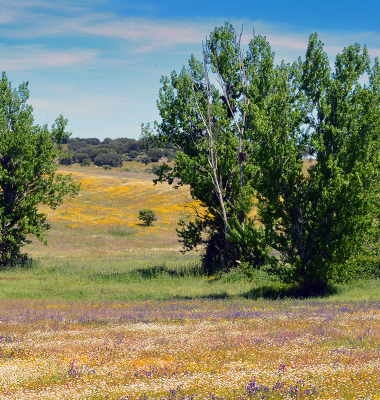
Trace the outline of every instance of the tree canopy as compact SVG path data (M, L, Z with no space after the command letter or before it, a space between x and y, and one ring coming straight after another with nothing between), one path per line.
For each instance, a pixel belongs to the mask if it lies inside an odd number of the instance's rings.
M371 249L377 241L380 157L380 66L377 58L372 66L366 49L357 44L347 47L336 57L335 68L331 70L328 57L316 33L310 36L305 59L299 59L292 64L274 64L274 54L265 37L254 36L245 53L242 49L239 36L230 23L211 32L203 47L203 60L199 61L192 56L187 67L161 79L162 86L157 103L162 121L155 124L155 130L145 133L152 142L169 144L179 148L173 169L164 164L158 173L158 181L190 186L191 196L199 201L205 211L190 222L182 221L179 233L185 248L190 249L206 241L207 249L223 268L246 262L255 267L270 262L274 271L284 278L310 288L324 287L338 272L337 266L366 249ZM302 156L306 153L315 156L316 162L304 174ZM367 74L370 84L364 85L360 81Z
M63 154L57 146L67 134L65 130L67 122L62 115L58 117L50 130L45 126L34 125L33 108L26 103L29 97L28 82L21 84L18 89L12 89L11 84L3 72L0 84L0 208L0 266L11 264L26 258L20 252L21 247L30 242L29 235L35 235L39 240L44 241L44 231L50 227L46 220L46 214L40 211L40 205L45 205L54 209L62 203L65 195L75 196L79 189L69 175L56 174L57 166L54 162Z

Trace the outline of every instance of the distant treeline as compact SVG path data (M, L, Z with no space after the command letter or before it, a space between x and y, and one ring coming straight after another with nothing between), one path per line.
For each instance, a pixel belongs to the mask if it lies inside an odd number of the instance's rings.
M124 161L140 161L146 164L151 162L166 161L171 161L175 154L174 148L150 148L144 141L127 138L118 138L116 139L106 138L102 141L97 138L65 138L64 144L67 144L67 156L60 159L60 164L70 165L77 162L83 165L90 165L93 163L98 166L108 165L114 167L121 167Z

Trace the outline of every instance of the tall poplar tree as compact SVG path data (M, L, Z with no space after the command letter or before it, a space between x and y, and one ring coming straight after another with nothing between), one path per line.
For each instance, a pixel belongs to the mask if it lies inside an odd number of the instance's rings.
M214 269L227 269L245 261L255 265L262 265L266 256L266 247L263 241L264 232L254 224L254 218L251 214L254 200L254 192L252 186L256 170L253 164L248 164L247 160L251 145L245 139L245 128L247 108L249 103L246 93L248 83L245 75L246 65L245 55L241 51L240 38L230 24L214 30L203 46L203 60L199 61L193 56L179 74L172 72L171 77L162 77L158 105L162 121L156 124L156 134L151 140L179 148L173 169L165 165L159 172L159 180L182 185L189 185L192 197L199 202L203 210L192 222L182 221L179 234L185 248L190 250L201 244L206 244L205 267L210 271Z
M249 119L251 139L259 143L256 160L259 165L262 177L257 188L259 198L260 218L266 229L271 247L280 255L280 265L277 257L272 259L277 269L282 271L287 279L297 282L312 292L325 289L327 283L339 273L337 266L341 266L349 259L375 243L378 239L378 225L380 166L380 72L378 58L371 69L367 49L357 44L349 46L336 56L335 67L331 72L328 58L316 34L311 34L305 60L296 62L292 65L281 64L274 67L269 44L264 41L259 45L254 42L251 51L251 82L256 82L250 89L251 97ZM306 145L316 157L316 164L309 168L307 174L302 173L302 152ZM360 80L366 72L369 78L369 85L361 84Z
M311 293L325 288L329 281L335 278L347 260L374 246L378 241L380 162L380 66L377 58L372 66L366 49L357 44L349 46L336 56L335 68L331 70L327 55L316 33L310 36L305 61L299 59L292 64L274 64L274 54L265 37L257 36L252 39L245 54L241 51L240 40L230 24L212 31L204 47L204 61L199 63L193 56L178 76L174 71L170 78L163 78L158 104L162 122L156 124L157 131L152 138L179 147L173 168L163 166L158 179L189 185L192 197L198 200L207 212L181 227L180 236L189 250L205 240L211 256L220 263L226 256L230 265L243 261L255 268L268 260L268 247L273 270L287 280L298 283ZM306 150L315 156L316 161L305 174L303 156ZM367 86L361 83L366 73L369 79ZM257 226L255 217L261 225Z

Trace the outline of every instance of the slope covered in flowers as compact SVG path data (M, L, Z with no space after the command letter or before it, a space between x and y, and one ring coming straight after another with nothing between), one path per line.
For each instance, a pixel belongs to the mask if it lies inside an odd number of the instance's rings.
M134 226L141 223L136 216L141 208L149 208L155 211L158 219L154 226L145 229L151 230L171 228L178 223L179 217L189 212L189 206L193 204L186 187L181 187L177 190L165 183L154 185L151 176L144 179L138 179L120 175L108 175L96 173L80 172L73 170L72 177L81 184L81 192L77 198L67 198L61 207L55 210L46 210L51 223L66 221L72 228L77 225L104 226Z

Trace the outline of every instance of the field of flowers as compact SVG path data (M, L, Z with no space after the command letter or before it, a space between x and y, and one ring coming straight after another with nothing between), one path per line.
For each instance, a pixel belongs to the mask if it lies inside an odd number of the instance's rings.
M144 228L147 232L171 228L177 224L179 217L187 214L190 210L189 206L193 203L189 195L189 189L182 187L175 191L169 184L153 184L151 175L141 179L131 178L126 175L109 175L101 174L95 170L91 173L74 170L71 173L74 180L80 183L82 189L78 197L73 199L69 198L56 210L47 210L50 223L66 221L68 226L72 228L89 225L99 228L114 226L139 226L141 222L137 219L138 211L142 208L149 208L155 211L158 218L154 226Z
M35 259L53 260L57 258L73 259L86 258L98 259L106 257L129 257L134 252L148 252L167 251L181 255L176 230L180 218L192 218L192 207L196 204L190 197L188 188L182 187L175 189L167 184L153 184L154 175L150 174L116 170L106 171L101 168L64 167L60 172L64 173L71 173L74 180L81 184L82 189L76 198L67 198L62 205L55 210L41 208L47 215L52 228L47 233L48 248L32 237L33 243L24 249ZM143 208L150 208L155 212L157 219L152 226L145 226L138 218L138 211Z
M192 204L187 188L174 189L167 185L153 185L149 174L68 166L64 171L72 173L74 179L82 184L82 191L76 199L69 199L56 210L46 210L52 227L48 234L47 248L35 241L25 249L37 262L32 268L0 270L0 399L89 399L93 400L192 399L380 399L380 286L376 280L338 288L335 294L320 300L245 300L265 296L265 287L277 287L278 283L258 274L254 283L240 279L179 275L198 263L199 253L181 255L175 230L179 217L189 216ZM159 218L151 228L141 225L137 215L140 208L152 208ZM367 299L354 302L345 299Z
M377 399L380 392L380 303L348 303L312 301L262 301L197 299L199 300L119 302L56 302L21 300L0 300L0 399L251 399Z

